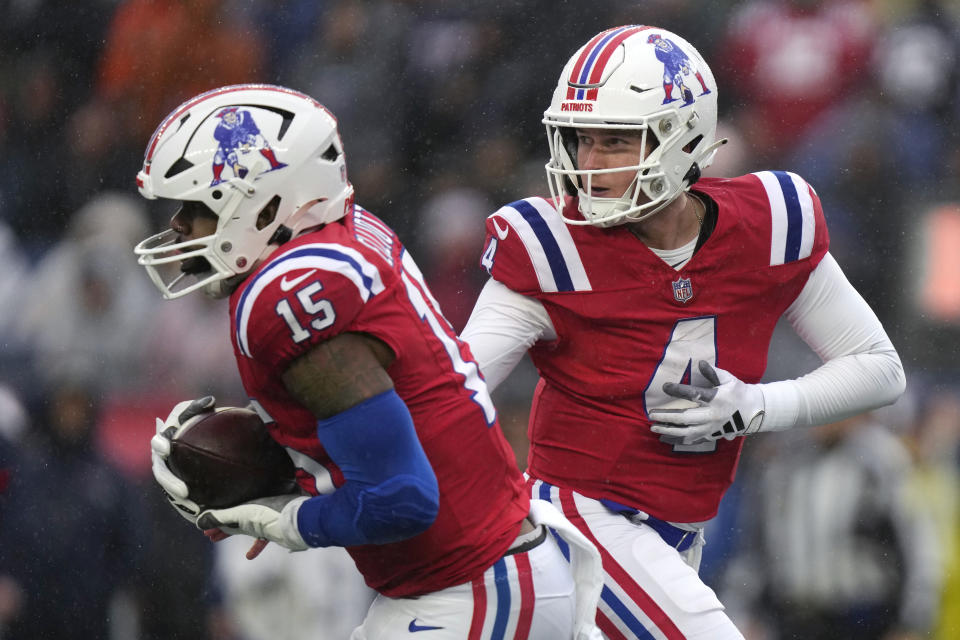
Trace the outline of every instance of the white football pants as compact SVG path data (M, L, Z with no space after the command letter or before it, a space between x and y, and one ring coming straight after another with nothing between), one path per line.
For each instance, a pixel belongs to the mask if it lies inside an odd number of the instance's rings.
M702 543L698 541L685 552L687 559L666 543L654 529L613 512L598 501L538 480L530 480L531 497L551 501L600 551L604 572L604 583L596 618L597 625L608 640L743 640L743 636L727 616L713 590L702 581L693 567L698 567Z
M544 530L540 525L558 527L567 539L558 538L553 527L547 531L542 543L524 552L507 554L473 581L414 598L393 598L377 595L362 625L353 631L350 640L571 640L602 640L598 629L594 626L591 614L599 597L602 573L597 552L556 509L543 501L531 500L530 519L538 525L535 531L521 536L518 541L537 539ZM573 544L575 561L573 568L559 546L569 542Z

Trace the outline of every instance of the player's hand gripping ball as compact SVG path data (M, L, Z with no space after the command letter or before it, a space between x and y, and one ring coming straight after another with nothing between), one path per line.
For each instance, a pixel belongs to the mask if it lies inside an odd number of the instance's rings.
M215 509L234 506L253 499L297 492L293 463L285 450L272 438L256 412L235 407L225 407L204 415L184 429L170 443L169 468L185 482L190 491L190 498L200 506Z
M169 455L166 461L170 470L185 483L189 491L189 498L202 509L231 507L258 498L298 492L293 464L283 447L271 438L265 425L256 412L245 408L225 407L201 413L187 421L171 436Z

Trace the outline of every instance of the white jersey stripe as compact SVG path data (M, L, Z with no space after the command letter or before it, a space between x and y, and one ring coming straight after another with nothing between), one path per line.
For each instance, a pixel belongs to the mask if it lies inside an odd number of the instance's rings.
M464 359L460 351L460 342L445 318L436 311L439 307L422 279L422 275L411 257L405 252L403 258L403 271L402 278L408 298L422 320L427 323L433 333L441 343L450 360L455 372L464 377L463 385L471 394L471 400L477 404L483 413L488 426L493 427L497 414L485 382L480 374L480 369L475 361Z
M504 219L518 234L530 258L541 289L545 293L563 291L590 290L591 286L578 252L568 229L553 206L541 198L531 198L506 205L492 215ZM499 236L506 237L495 219L493 223Z
M413 281L419 284L419 291L434 309L438 310L437 316L442 317L447 326L451 326L445 316L442 316L442 311L438 302L427 285L424 276L410 253L404 250L401 256L401 263L405 272L411 277Z
M526 249L538 279L541 291L549 293L559 291L544 250L532 228L525 218L515 209L507 205L496 212L493 216L503 218L519 235ZM500 228L495 218L492 223L499 232Z
M812 253L815 233L815 223L814 206L809 186L802 178L795 174L788 173L795 186L802 214L802 230L801 241L798 259L808 258Z
M780 171L764 171L753 174L761 180L769 200L771 212L771 234L770 265L774 266L809 257L812 251L815 229L815 222L813 202L808 185L796 174Z
M309 474L314 478L317 491L321 494L329 494L334 492L336 488L331 475L328 469L308 456L290 447L284 447L293 462L294 466Z
M567 267L575 291L588 291L592 288L578 251L574 242L568 226L562 219L553 205L543 198L532 198L527 199L541 215L554 235Z
M771 210L772 222L770 257L770 266L783 264L785 252L787 218L786 213L786 208L778 182L772 172L760 172L755 174L761 181L766 191Z

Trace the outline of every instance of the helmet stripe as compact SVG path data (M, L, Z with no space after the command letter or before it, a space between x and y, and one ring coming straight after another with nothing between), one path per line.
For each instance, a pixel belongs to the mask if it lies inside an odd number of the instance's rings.
M652 28L647 26L634 26L618 34L606 44L593 67L588 82L590 84L597 84L603 76L603 72L609 60L613 53L622 42L631 36L637 33ZM597 100L598 88L594 88L587 92L586 99L591 100Z
M588 42L580 54L568 80L567 100L596 99L597 89L576 88L572 85L594 84L602 78L603 69L613 52L625 39L638 32L652 27L638 25L632 25L613 28L600 33Z
M567 100L573 100L577 90L571 85L578 84L581 70L597 43L609 34L624 27L617 27L602 32L596 35L584 46L568 80Z

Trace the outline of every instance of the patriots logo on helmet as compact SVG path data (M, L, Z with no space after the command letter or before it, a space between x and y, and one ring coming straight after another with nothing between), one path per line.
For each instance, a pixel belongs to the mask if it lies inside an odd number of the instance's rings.
M680 303L686 303L692 298L693 294L692 284L690 278L679 278L678 280L671 283L675 300Z
M674 42L655 33L648 36L647 43L654 45L656 58L664 65L663 85L665 94L663 105L678 100L678 97L673 97L673 90L675 86L684 101L682 106L692 105L695 100L693 92L684 81L684 77L692 75L697 79L701 87L700 97L711 93L704 80L700 71L694 67L688 55L678 46Z
M221 110L216 116L220 121L212 134L219 144L213 160L213 178L210 186L214 186L223 182L223 171L226 165L229 165L235 177L243 178L249 173L249 166L240 160L255 149L268 161L270 166L266 171L271 171L288 166L278 161L273 150L264 137L249 111L236 106L230 106Z

